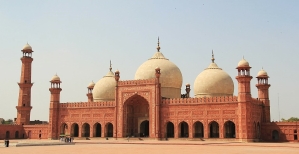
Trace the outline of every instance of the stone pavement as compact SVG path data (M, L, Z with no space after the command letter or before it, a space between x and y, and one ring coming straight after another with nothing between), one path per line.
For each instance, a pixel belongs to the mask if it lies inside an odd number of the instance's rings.
M131 153L154 154L158 153L166 154L168 153L177 154L200 153L209 154L219 153L224 154L266 154L264 153L279 154L283 153L292 154L299 154L299 143L261 143L263 142L255 143L227 142L228 141L197 141L175 140L166 141L148 140L132 140L128 141L124 139L117 140L74 140L76 144L69 145L56 144L62 142L55 140L11 140L11 144L39 144L44 146L38 146L8 147L0 146L0 154L29 154L40 153L45 154L49 153L70 154L79 154L83 153L86 154L103 153L107 154L112 153ZM1 141L0 145L4 145L3 141Z

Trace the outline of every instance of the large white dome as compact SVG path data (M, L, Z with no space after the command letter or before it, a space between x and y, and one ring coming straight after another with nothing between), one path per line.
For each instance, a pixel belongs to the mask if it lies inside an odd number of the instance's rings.
M214 56L212 59L212 63L202 72L198 75L194 83L194 91L195 97L205 97L224 96L232 96L234 91L234 84L232 78L224 71L220 68L218 67L216 63L214 63Z
M158 50L151 58L143 63L137 70L135 74L135 80L142 79L148 79L155 78L155 70L158 66L161 70L160 82L161 84L161 93L162 97L171 98L180 98L181 96L181 90L182 82L183 78L180 70L177 66L166 58L164 56L160 51L159 52L160 48L159 45L157 48Z
M111 67L110 70L110 71L101 79L96 83L94 87L92 92L93 96L93 100L96 102L103 101L114 101L115 99L115 90L116 82L114 77L114 73L111 71Z

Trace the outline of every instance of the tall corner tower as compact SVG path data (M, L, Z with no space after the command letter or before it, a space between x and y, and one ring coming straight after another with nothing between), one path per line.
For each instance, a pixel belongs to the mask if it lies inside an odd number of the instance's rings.
M248 62L243 58L238 64L237 71L238 69L238 74L236 78L238 82L238 130L239 130L236 137L244 141L253 139L253 133L251 129L249 129L252 124L253 124L252 117L252 106L251 102L252 102L250 82L252 78L252 76L250 76L250 70L251 68Z
M62 89L60 87L61 82L59 77L56 75L54 75L51 80L50 82L51 84L51 88L50 86L49 90L51 94L50 99L49 123L49 127L48 132L49 130L48 137L50 139L58 139L59 135L60 135L58 131L59 117L60 96L60 93Z
M16 106L17 112L17 116L16 123L22 125L26 125L30 123L30 113L32 108L31 103L31 88L33 84L31 81L31 72L32 68L31 65L33 60L32 55L32 51L33 53L32 47L27 43L23 48L21 51L23 52L23 56L21 58L22 64L20 81L18 84L20 88L19 91L18 106Z
M259 100L263 102L263 116L262 121L265 122L269 122L271 121L270 112L270 108L269 91L269 87L272 86L268 83L268 79L269 77L266 71L262 69L262 70L259 71L257 76L258 84L257 82L256 86L258 90L258 96Z

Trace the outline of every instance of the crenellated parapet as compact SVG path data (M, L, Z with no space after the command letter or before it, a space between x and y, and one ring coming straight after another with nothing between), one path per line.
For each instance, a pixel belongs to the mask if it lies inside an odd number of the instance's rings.
M115 107L115 102L113 101L106 101L104 102L74 102L60 103L60 108L83 108L98 107L96 108L101 107Z
M150 84L155 84L155 78L153 78L151 79L134 80L130 80L118 81L118 86L122 86L133 85L131 86L135 85L139 85Z
M190 98L181 98L167 99L163 99L161 104L197 104L214 103L225 103L234 102L238 102L238 97L236 96L225 96L221 97L208 97Z

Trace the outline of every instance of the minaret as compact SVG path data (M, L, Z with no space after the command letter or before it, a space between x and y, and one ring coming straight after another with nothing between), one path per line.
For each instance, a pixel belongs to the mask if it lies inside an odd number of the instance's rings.
M250 71L251 67L250 67L248 62L243 58L238 64L237 71L238 69L238 74L236 78L238 82L238 127L240 127L236 130L239 130L235 137L245 141L246 141L250 140L254 138L253 133L254 135L253 130L248 128L248 126L250 126L254 123L251 118L252 114L251 108L251 104L250 104L252 99L251 94L250 82L252 78L252 76L250 76Z
M60 97L60 93L62 89L60 87L61 82L59 77L56 75L54 75L51 80L50 82L51 84L51 88L49 88L50 94L51 92L50 103L49 121L48 138L51 139L58 139L59 135L58 131L59 125L59 113Z
M23 52L23 56L21 57L22 65L21 76L19 84L18 82L19 88L20 86L19 93L18 106L16 106L17 111L17 115L16 124L24 125L28 125L30 122L30 113L32 108L31 103L31 88L33 84L31 81L31 65L33 60L32 55L32 51L33 53L32 47L27 43L23 48L23 50L20 50Z
M87 88L88 90L87 96L88 98L88 102L93 102L93 98L92 91L95 85L96 84L92 81L88 86Z
M252 76L250 76L250 71L251 67L250 67L248 62L243 58L238 64L238 67L236 68L238 71L238 76L236 76L236 78L238 82L238 101L241 102L246 102L250 101L252 97L251 98L251 93L250 82L252 78Z
M268 79L269 77L266 71L263 70L263 67L258 73L257 77L258 83L257 82L256 86L258 90L258 97L260 101L262 101L264 106L263 107L263 122L270 122L270 105L269 94L269 90L270 84L268 84Z

